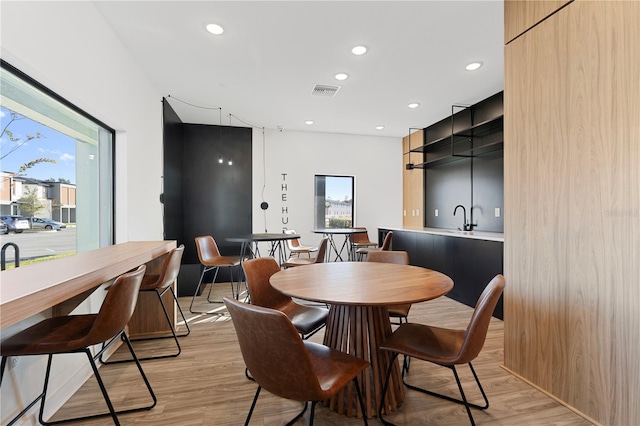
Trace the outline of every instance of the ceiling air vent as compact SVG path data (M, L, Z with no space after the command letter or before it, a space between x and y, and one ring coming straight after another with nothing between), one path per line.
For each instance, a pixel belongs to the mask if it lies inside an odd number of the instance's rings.
M313 88L312 95L334 97L337 92L340 88L340 86L336 86L322 85L318 84Z

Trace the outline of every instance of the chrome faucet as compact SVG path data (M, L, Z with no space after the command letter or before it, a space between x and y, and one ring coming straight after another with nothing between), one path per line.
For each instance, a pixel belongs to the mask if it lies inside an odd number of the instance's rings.
M458 228L459 230L466 231L472 231L474 226L477 226L477 224L474 224L467 222L466 209L463 205L457 205L454 209L454 213L453 211L454 216L456 215L458 208L462 208L463 212L463 227L462 229Z

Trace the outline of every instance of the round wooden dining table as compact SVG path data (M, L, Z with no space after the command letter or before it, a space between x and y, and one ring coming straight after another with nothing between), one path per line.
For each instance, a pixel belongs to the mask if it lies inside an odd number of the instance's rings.
M422 302L442 296L453 288L453 281L448 276L433 270L415 266L373 262L334 262L307 265L278 272L271 276L270 283L278 290L287 295L305 300L329 304L330 310L323 343L332 348L346 352L370 362L370 367L363 372L359 380L368 417L376 416L385 374L390 358L389 353L378 348L391 335L392 331L387 309L388 305ZM354 388L350 385L326 403L333 411L350 416L362 416ZM398 408L404 400L404 392L399 365L397 359L390 378L388 391L385 398L383 412L388 413Z

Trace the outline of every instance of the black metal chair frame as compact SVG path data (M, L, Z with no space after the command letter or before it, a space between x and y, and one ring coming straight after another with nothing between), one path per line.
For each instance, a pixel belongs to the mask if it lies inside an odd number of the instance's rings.
M473 375L486 405L482 406L467 401L465 394L456 369L455 365L450 366L437 364L452 370L459 390L463 400L461 400L445 395L441 394L408 384L405 379L405 372L409 372L409 357L404 356L402 372L402 379L403 383L407 388L456 403L464 405L472 426L476 426L470 408L471 407L482 410L489 408L489 402L487 397L471 362L467 363ZM392 352L388 369L387 370L380 403L379 408L378 416L381 422L385 425L395 425L382 418L382 409L389 382L391 371L399 353Z
M102 348L96 355L92 355L89 347L72 351L58 352L55 354L85 353L87 356L105 401L109 409L108 413L98 414L48 422L43 419L52 361L53 354L38 354L41 355L48 355L48 359L43 390L41 394L20 413L9 422L8 426L12 425L34 405L38 400L42 400L39 413L39 422L43 425L53 425L67 422L85 420L109 416L111 416L116 425L120 425L117 414L122 414L143 411L152 409L157 404L157 399L128 338L123 329L119 334L112 338L109 342L104 344ZM151 397L153 401L151 405L147 406L116 411L110 399L95 362L118 338L122 338L129 349ZM7 357L3 357L0 366L0 386L4 375L6 367ZM34 356L32 355L23 355L26 356Z
M202 285L205 273L215 269L214 277L211 283L207 297L207 301L210 303L224 304L222 300L210 300L211 293L217 277L219 269L221 267L229 268L231 289L233 298L238 300L240 289L241 276L238 274L237 287L237 291L234 289L233 268L240 268L240 263L237 265L229 266L203 266L203 270L200 276L199 282L196 288L190 304L189 311L194 314L211 314L207 311L193 311L193 304L198 293Z
M156 356L142 357L138 357L138 361L176 357L180 355L181 351L181 347L179 343L178 337L184 337L189 335L191 331L187 320L181 308L174 292L171 286L168 286L162 291L156 288L147 290L139 290L142 292L149 292L153 291L157 295L158 299L171 330L173 336L161 336L132 339L133 342L140 341L163 339L173 337L177 347L177 353ZM170 317L162 298L167 291L170 291L172 295L178 310L183 320L187 330L187 332L182 334L177 334L173 325ZM113 364L133 361L133 359L128 359L113 361L105 361L101 355L100 360L101 364Z
M251 406L247 417L245 422L245 426L248 426L254 409L261 391L262 387L259 385L257 389ZM362 413L366 413L366 409L362 397L360 388L356 377L353 380ZM308 401L305 401L302 411L297 414L293 419L286 423L286 426L291 426L304 415L308 407ZM315 410L315 406L320 401L312 401L310 415L309 426L313 426L314 420ZM363 420L365 425L368 425L368 423L366 415L363 415Z

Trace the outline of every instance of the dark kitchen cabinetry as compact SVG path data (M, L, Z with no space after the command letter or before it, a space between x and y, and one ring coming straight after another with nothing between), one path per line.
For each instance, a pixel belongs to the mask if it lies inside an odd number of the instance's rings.
M411 149L410 152L424 154L422 163L412 164L412 168L429 168L448 163L474 157L503 149L503 91L471 106L463 106L453 105L451 116L425 128L424 133L424 144Z
M503 243L499 241L494 241L408 231L404 231L393 229L392 249L407 251L412 265L428 268L444 273L454 280L454 288L447 296L468 306L474 306L485 287L494 276L503 272ZM502 296L493 314L496 318L503 319ZM380 235L385 233L389 230L380 228Z

